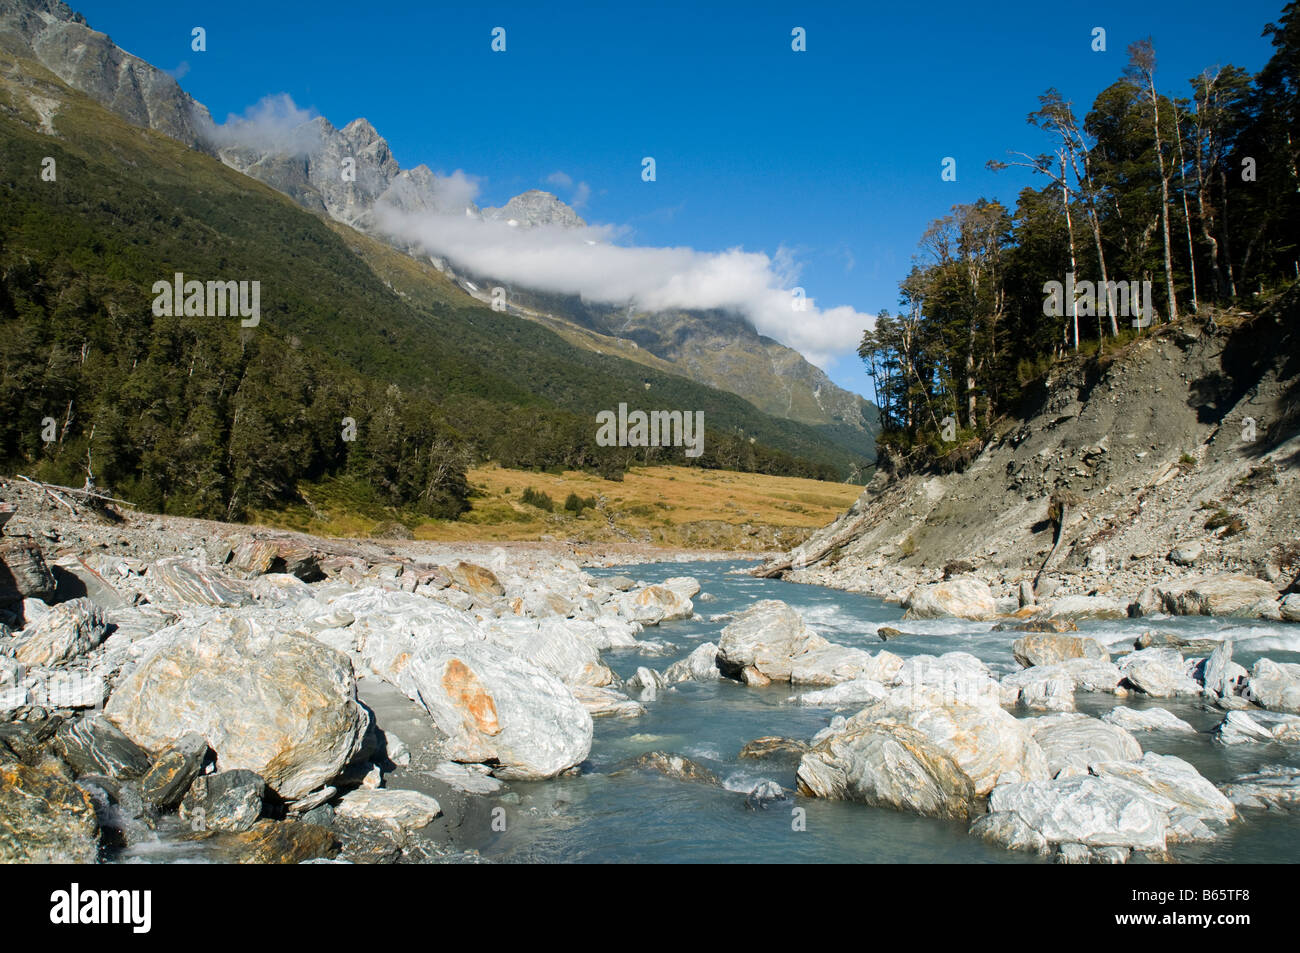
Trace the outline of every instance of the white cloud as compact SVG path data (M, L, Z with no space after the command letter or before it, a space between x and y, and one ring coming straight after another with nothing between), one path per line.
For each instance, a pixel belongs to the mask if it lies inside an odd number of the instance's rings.
M719 309L735 310L748 317L758 331L802 352L813 364L823 364L846 351L852 352L874 318L846 306L819 309L810 295L803 310L794 309L790 280L798 274L797 263L785 248L772 255L737 248L711 254L686 247L657 248L614 244L623 231L606 225L572 229L553 226L514 229L503 223L449 215L406 215L390 208L378 210L381 227L473 272L534 290L580 295L587 300L608 304L631 304L644 310Z
M208 131L209 137L217 147L242 146L262 151L301 154L309 153L319 146L320 140L319 130L313 120L320 116L315 110L299 108L287 93L265 97L241 115L230 114L224 123L212 125Z

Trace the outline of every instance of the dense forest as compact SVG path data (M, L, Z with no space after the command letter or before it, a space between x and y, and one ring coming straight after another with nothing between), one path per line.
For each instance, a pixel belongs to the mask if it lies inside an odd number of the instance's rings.
M1037 155L1009 148L1007 158L990 159L988 168L1028 167L1044 185L1022 190L1013 210L987 198L956 206L924 231L912 269L900 284L899 313L881 312L874 328L864 333L859 352L873 381L884 430L877 442L881 466L903 469L959 464L1002 415L1013 414L1030 387L1061 359L1095 359L1159 323L1191 318L1212 323L1226 311L1250 311L1300 276L1300 7L1294 0L1264 30L1275 51L1257 75L1230 64L1208 68L1185 83L1185 97L1158 70L1155 44L1149 39L1131 44L1122 77L1098 94L1085 114L1053 88L1043 92L1027 123L1051 140L1050 152ZM1149 313L1135 305L1132 292L1151 291Z
M633 464L663 462L839 480L858 462L812 428L763 414L736 396L571 345L546 329L476 304L428 267L298 209L282 196L169 139L136 128L50 79L49 90L63 100L54 120L59 136L44 134L22 98L0 82L0 469L79 487L89 478L101 489L153 510L230 519L293 501L300 483L328 477L351 479L378 503L433 517L454 517L467 508L466 468L487 459L523 469L584 469L617 479ZM702 410L708 423L703 456L687 459L680 448L597 447L595 413L622 401L647 408ZM242 327L237 317L155 316L151 287L177 271L198 279L260 280L262 313L258 327Z

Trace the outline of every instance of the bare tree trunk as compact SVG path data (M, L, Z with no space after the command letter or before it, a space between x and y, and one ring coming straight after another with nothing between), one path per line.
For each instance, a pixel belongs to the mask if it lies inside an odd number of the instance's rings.
M1185 226L1189 255L1189 268L1191 280L1192 308L1194 313L1199 311L1196 275L1196 263L1191 224L1189 206L1187 199L1186 167L1182 142L1181 129L1176 105L1174 112L1175 122L1175 130L1178 147L1180 177L1182 185L1181 189L1185 220Z

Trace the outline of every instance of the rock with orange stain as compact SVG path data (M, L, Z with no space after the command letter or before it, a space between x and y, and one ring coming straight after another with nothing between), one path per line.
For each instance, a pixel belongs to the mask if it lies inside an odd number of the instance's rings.
M467 763L495 761L494 775L508 779L534 780L552 777L582 762L590 751L593 721L586 708L556 676L530 661L488 642L425 643L398 674L395 684L424 707L447 738L444 749L450 760Z

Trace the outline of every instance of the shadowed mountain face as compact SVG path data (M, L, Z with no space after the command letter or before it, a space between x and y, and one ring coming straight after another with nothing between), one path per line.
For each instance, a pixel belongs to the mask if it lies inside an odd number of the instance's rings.
M206 108L187 95L170 75L117 47L108 36L91 29L81 16L59 0L0 0L0 48L36 59L57 76L136 125L154 129L189 146L218 156L225 164L280 191L305 208L376 236L402 250L423 257L420 247L385 233L377 221L380 208L408 214L456 214L523 227L549 226L582 227L586 224L572 208L545 191L531 190L513 198L500 208L478 208L454 181L436 176L425 164L402 170L379 132L363 117L339 129L320 116L273 141L248 131L215 126ZM797 352L759 334L743 316L721 311L648 312L587 302L576 296L540 294L490 276L465 275L454 260L438 262L444 271L471 279L475 290L505 285L510 312L547 324L581 346L608 351L741 396L766 413L818 427L848 452L864 460L874 459L875 408L865 399L841 388Z

